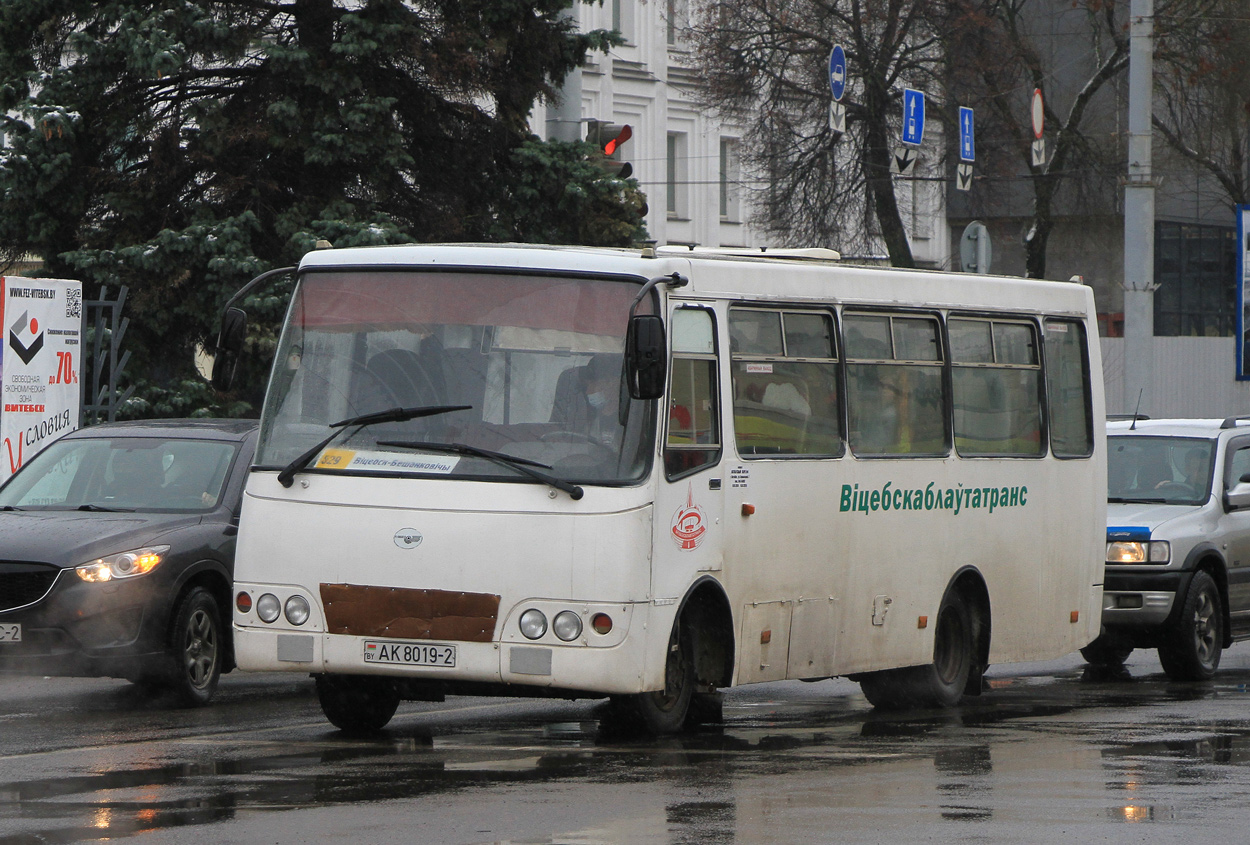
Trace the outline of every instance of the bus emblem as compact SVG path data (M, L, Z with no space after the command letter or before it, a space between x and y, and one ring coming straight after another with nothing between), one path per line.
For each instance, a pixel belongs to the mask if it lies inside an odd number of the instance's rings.
M692 485L688 491L688 499L686 505L678 509L674 514L671 525L671 534L681 550L692 550L698 547L704 538L707 530L705 525L703 512L693 501Z
M409 528L404 528L395 533L393 540L398 548L405 549L414 549L422 543L423 539L423 535L415 529Z

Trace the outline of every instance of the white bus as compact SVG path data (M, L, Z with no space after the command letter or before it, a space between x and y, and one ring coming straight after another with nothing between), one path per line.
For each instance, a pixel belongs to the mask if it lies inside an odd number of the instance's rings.
M610 696L651 732L669 732L717 715L719 689L738 684L849 675L877 706L948 706L982 689L982 671L992 663L1056 658L1084 646L1099 633L1104 549L1106 471L1101 370L1091 291L1076 284L842 265L826 250L783 258L676 251L464 245L321 250L305 255L276 356L238 537L232 643L240 669L312 673L326 717L344 731L375 732L388 722L401 699L441 700L447 694ZM245 322L230 314L219 346L236 348Z

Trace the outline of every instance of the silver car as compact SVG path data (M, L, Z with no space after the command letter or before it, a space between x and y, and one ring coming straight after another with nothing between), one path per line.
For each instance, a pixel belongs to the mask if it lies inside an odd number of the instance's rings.
M1173 680L1207 680L1217 671L1223 649L1236 640L1250 638L1250 418L1126 420L1108 422L1108 521L1102 635L1081 652L1092 664L1120 664L1134 648L1157 648L1164 671Z

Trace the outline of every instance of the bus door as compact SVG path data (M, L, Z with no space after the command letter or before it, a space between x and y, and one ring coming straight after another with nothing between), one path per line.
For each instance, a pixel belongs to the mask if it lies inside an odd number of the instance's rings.
M663 435L663 478L657 485L654 515L655 548L652 558L652 595L656 601L679 600L700 572L719 573L723 560L722 425L719 399L716 318L710 304L683 303L673 309L670 321L670 348L669 385Z
M729 345L726 399L726 437L733 440L725 460L726 514L726 579L740 598L739 677L741 682L818 677L830 674L835 663L839 598L845 591L844 543L847 535L829 509L837 500L844 473L837 344L831 309L744 305L729 307L727 321Z

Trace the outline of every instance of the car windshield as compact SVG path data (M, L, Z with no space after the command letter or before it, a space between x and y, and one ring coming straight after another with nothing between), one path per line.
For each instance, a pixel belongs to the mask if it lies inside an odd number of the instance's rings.
M1197 505L1204 503L1209 496L1215 441L1209 439L1153 436L1111 436L1108 443L1108 501L1113 502L1137 502Z
M418 418L348 425L307 463L307 471L393 476L402 475L536 483L534 478L500 458L518 458L560 480L581 483L621 484L639 480L650 468L656 403L631 401L621 372L629 308L640 284L629 281L472 272L353 270L305 274L294 296L263 411L257 466L279 470L329 436L335 423L396 408L428 410ZM473 454L472 450L495 452L496 460Z
M155 437L103 437L95 438L67 438L55 442L24 465L0 491L0 508L27 510L205 511L217 507L237 445L233 442Z

